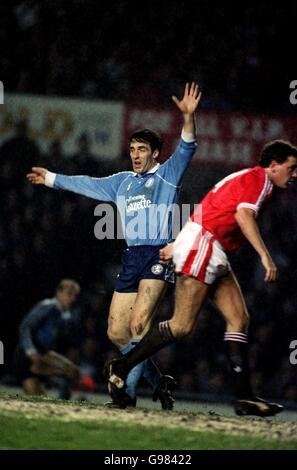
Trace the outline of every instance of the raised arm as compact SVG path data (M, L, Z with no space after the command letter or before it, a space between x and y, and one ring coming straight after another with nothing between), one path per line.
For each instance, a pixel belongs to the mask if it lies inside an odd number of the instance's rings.
M197 108L201 98L201 91L199 91L199 85L192 81L192 84L186 83L183 97L180 101L176 96L172 96L172 99L181 112L182 112L184 121L183 130L184 133L191 135L194 137L196 136L195 115L195 112Z
M169 183L175 185L177 189L180 186L183 175L186 169L190 163L195 153L197 146L196 137L195 112L198 106L201 96L198 84L193 82L190 87L189 82L185 86L183 98L180 101L176 96L172 96L172 99L178 108L182 113L184 122L181 134L181 138L174 152L171 156L161 167L159 174Z
M236 220L241 230L247 239L259 255L263 266L265 270L265 282L272 282L276 280L278 276L278 271L261 236L258 226L255 219L255 212L251 209L242 207L238 209L235 215Z

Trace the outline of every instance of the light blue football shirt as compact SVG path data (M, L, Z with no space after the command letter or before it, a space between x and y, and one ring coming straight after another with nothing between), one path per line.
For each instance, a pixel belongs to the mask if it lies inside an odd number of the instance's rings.
M124 237L128 246L145 245L164 245L172 241L172 229L173 213L176 208L177 200L182 178L196 150L197 142L186 142L181 138L173 155L164 164L158 164L145 174L140 175L131 171L120 172L107 177L98 178L87 176L68 176L56 174L53 180L53 188L67 190L76 193L101 201L112 202L116 204L120 215Z

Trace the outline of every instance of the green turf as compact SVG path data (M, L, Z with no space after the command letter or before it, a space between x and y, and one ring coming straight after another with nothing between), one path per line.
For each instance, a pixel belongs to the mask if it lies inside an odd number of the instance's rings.
M160 412L161 426L149 426L144 409L143 412L146 425L133 423L133 414L130 415L132 421L125 423L107 419L89 420L84 419L69 421L61 419L60 413L67 415L69 409L75 409L79 407L92 413L92 409L99 409L101 405L89 402L78 403L64 402L47 397L33 397L13 395L0 393L0 402L11 401L12 406L10 410L0 408L0 449L26 449L73 450L234 450L286 450L297 449L297 441L257 437L257 422L255 422L255 434L236 436L228 434L227 428L224 432L207 432L188 430L183 427L179 428L165 427L168 422L168 416L164 414L164 420L162 425L162 412ZM40 417L23 415L22 402L29 402L35 404L40 404ZM52 415L44 415L45 410L50 413L48 405L56 405L60 411L58 416ZM193 419L199 418L199 413L186 414Z
M28 419L23 417L9 416L0 416L1 423L0 432L0 449L46 449L81 450L85 449L92 450L139 450L143 449L152 450L190 450L197 449L201 450L238 449L261 449L265 450L276 449L297 449L297 442L281 442L277 440L265 440L260 438L238 437L220 433L210 433L160 428L129 424L110 423L105 421L99 422L88 422L84 421L68 423L51 419Z

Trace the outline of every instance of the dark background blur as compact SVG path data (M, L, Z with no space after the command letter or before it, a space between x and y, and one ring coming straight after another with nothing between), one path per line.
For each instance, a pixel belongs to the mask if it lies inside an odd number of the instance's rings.
M186 80L197 80L203 91L202 110L251 112L263 115L296 115L296 108L289 101L289 83L297 77L294 67L295 56L297 8L293 1L272 6L265 2L253 7L217 5L207 2L161 1L135 4L127 1L27 1L1 2L0 11L0 80L5 84L5 92L116 101L160 107L167 106L172 94L182 90ZM15 135L0 145L0 294L1 316L0 338L5 348L5 365L0 367L3 382L13 383L12 356L17 340L17 330L20 321L37 300L52 296L56 285L62 277L72 277L81 283L82 293L80 301L83 323L80 349L68 351L68 355L93 377L99 388L104 386L100 367L113 349L106 336L108 308L124 242L94 239L94 209L96 202L73 194L53 191L43 187L33 187L26 182L25 175L32 165L44 166L61 173L103 176L129 167L129 161L121 155L112 164L95 158L87 139L77 135L77 152L66 156L61 142L53 141L47 151L41 150L38 140L32 141L28 136L28 123L20 120L15 123ZM296 208L297 188L292 186L286 191L276 191L272 204L260 224L264 238L280 271L280 282L270 286L264 286L262 268L253 250L247 245L233 259L233 266L242 286L251 316L250 339L250 358L253 382L257 393L297 402L297 367L289 363L290 342L297 338L296 300L297 260L296 252L297 226ZM159 353L156 359L163 369L178 376L181 391L190 392L228 394L229 388L223 341L224 323L211 305L206 304L197 330L183 342ZM180 202L197 202L216 181L230 172L228 166L212 167L211 161L208 166L191 165L186 174ZM163 319L171 316L173 299L169 297L162 305L159 314Z

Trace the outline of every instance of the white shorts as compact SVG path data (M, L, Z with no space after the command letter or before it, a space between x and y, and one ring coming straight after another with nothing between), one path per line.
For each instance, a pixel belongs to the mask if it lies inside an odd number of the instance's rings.
M222 246L218 241L214 239L214 236L200 225L190 220L185 225L175 240L173 247L173 260L175 264L175 272L183 274L194 278L206 284L212 284L220 277L225 275L232 270L226 254Z

